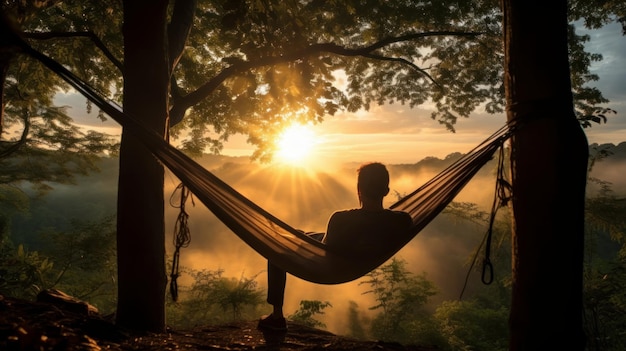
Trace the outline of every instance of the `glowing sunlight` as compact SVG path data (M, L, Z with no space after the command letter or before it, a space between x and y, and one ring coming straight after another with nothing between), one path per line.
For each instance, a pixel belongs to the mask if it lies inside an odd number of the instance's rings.
M314 148L317 142L315 133L308 126L302 125L293 125L286 128L278 137L276 142L277 149L276 156L279 161L294 165L301 165L306 163Z

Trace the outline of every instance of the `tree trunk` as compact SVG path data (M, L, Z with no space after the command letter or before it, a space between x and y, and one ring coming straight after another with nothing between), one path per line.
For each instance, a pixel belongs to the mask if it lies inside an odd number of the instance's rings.
M3 53L0 57L0 84L2 84L0 87L0 141L3 135L4 117L4 109L5 105L4 96L4 88L10 62L12 58L12 54L8 53Z
M585 346L582 317L582 281L585 189L588 152L587 140L574 114L567 45L567 0L561 0L548 3L535 0L503 0L505 59L505 85L508 119L522 121L520 127L511 140L511 157L513 196L513 286L510 319L510 350L540 350L553 349L553 345L562 350L583 350Z
M122 132L118 193L117 243L118 261L118 292L117 325L136 330L163 331L165 327L165 289L167 281L165 270L165 248L163 188L164 172L163 167L137 139L128 133ZM147 127L155 130L162 135L166 135L167 119L168 65L165 32L167 1L161 0L124 0L124 111L140 120Z

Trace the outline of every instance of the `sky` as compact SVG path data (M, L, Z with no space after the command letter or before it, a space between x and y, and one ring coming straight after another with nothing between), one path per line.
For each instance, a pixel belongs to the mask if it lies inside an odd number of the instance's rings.
M360 111L356 113L339 113L334 116L329 116L320 124L310 127L313 138L307 166L317 168L326 167L330 164L340 164L344 162L361 162L378 161L386 163L414 163L425 157L432 156L442 158L453 152L467 152L504 124L506 119L504 114L490 115L478 110L468 118L460 118L455 126L456 132L452 133L430 118L429 105L423 105L414 109L398 104L379 106L371 106L370 111ZM618 143L626 140L626 37L622 36L620 25L612 24L598 30L589 31L579 28L579 33L588 33L593 38L588 45L589 51L602 54L604 59L600 62L592 65L591 72L600 75L600 80L594 83L610 101L606 106L616 110L618 114L610 115L607 123L586 129L589 143ZM97 120L94 114L86 115L84 111L84 99L74 94L57 97L57 103L74 106L69 113L80 123L115 134L119 134L119 129L113 120L103 124ZM247 144L245 136L235 135L226 143L222 154L230 156L250 156L253 152L251 145Z

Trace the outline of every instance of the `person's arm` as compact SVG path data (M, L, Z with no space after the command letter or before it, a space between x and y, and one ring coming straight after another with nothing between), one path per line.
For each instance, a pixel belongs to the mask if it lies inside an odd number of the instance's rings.
M342 212L335 212L329 219L327 227L326 234L323 240L329 247L340 249L351 246L351 241L346 232L345 219L344 221L345 216L342 216Z

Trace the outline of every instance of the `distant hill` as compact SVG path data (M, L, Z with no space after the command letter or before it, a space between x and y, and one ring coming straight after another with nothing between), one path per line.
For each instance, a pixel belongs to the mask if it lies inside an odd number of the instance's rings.
M599 152L607 152L607 158L613 161L626 159L626 142L622 142L617 145L611 143L601 144L594 143L589 145L590 150L590 154L595 154Z

